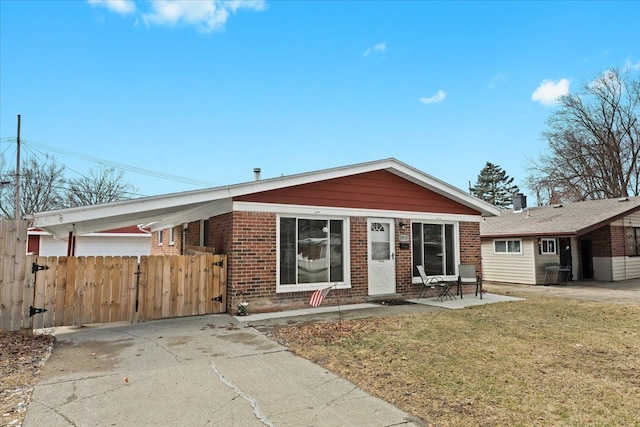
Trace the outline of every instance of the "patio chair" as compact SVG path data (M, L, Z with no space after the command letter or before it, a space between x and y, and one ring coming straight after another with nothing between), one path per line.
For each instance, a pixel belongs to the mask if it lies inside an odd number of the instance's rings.
M418 265L417 268L418 271L423 284L423 288L419 294L418 299L426 295L429 289L437 289L437 298L442 301L446 298L454 299L451 289L453 283L449 281L445 281L443 277L428 277L422 265Z
M480 296L480 299L482 299L482 280L481 276L477 275L475 265L470 265L460 264L459 267L458 286L458 290L462 299L462 288L464 284L475 284L475 296Z

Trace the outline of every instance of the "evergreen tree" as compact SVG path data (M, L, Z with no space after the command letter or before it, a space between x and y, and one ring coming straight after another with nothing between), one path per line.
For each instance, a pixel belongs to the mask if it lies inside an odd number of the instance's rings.
M475 186L470 189L471 194L481 199L498 207L503 208L511 206L513 196L519 192L518 186L513 184L514 178L508 176L504 170L500 166L487 162L485 166L479 174Z

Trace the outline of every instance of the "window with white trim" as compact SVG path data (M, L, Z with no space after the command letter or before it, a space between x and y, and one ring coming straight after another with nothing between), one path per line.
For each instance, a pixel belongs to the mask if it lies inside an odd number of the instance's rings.
M553 254L553 255L557 254L557 250L556 241L555 239L541 239L540 242L540 253L543 254Z
M169 245L173 246L175 243L175 228L173 227L172 226L169 230Z
M158 230L158 235L157 233L158 238L157 243L158 246L162 246L163 244L164 230Z
M455 275L457 239L455 237L455 228L454 224L425 223L412 222L412 247L413 269L413 276L417 277L419 274L417 270L417 265L423 265L427 275Z
M279 218L278 247L278 262L279 290L292 287L284 291L308 290L316 285L325 285L345 282L347 262L346 258L348 254L346 249L347 237L347 219L313 218L283 216Z
M521 240L517 239L518 240L494 240L494 254L522 254L522 247Z

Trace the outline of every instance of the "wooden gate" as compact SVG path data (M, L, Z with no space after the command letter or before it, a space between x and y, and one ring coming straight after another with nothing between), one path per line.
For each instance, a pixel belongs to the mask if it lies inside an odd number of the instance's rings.
M204 255L146 256L140 258L111 256L101 257L27 257L27 274L23 306L31 308L30 316L23 319L23 328L45 328L49 327L127 321L131 322L174 317L220 313L226 311L226 255L208 254Z
M24 316L23 301L23 296L25 284L25 266L26 262L25 249L27 245L27 222L19 220L8 220L0 218L0 330L12 331L21 330L21 321ZM25 309L28 317L29 306Z

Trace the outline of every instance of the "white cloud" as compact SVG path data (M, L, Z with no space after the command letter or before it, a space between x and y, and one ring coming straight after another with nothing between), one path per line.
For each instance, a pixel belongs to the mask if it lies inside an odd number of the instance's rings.
M532 94L531 99L544 105L548 106L557 104L560 97L569 93L570 80L564 78L558 81L548 80L544 80Z
M505 80L506 76L504 74L500 73L498 73L492 78L488 86L489 89L491 89L495 88L498 84L504 80Z
M384 53L386 50L386 42L381 42L371 47L367 48L363 55L365 57L369 56L370 54L375 52Z
M229 1L211 0L154 0L151 4L152 12L143 14L143 19L146 25L165 25L172 26L180 23L190 25L195 25L201 28L205 32L219 31L223 30L230 15L241 9L259 11L266 9L266 4L264 0L233 0Z
M635 63L632 63L630 59L627 59L625 62L624 70L640 70L640 61Z
M266 9L266 0L152 0L137 3L142 7L143 4L148 10L137 16L134 25L138 25L140 16L147 26L155 25L170 26L180 24L198 26L203 32L210 32L223 30L230 16L240 10L260 11ZM123 15L134 14L137 10L135 0L86 0L90 5L103 7L112 11Z
M428 98L420 98L420 102L426 104L439 103L443 102L447 95L445 91L441 90L439 90L436 94Z
M135 12L136 8L135 3L131 0L88 0L88 3L93 6L99 6L103 7L120 14L125 15Z

